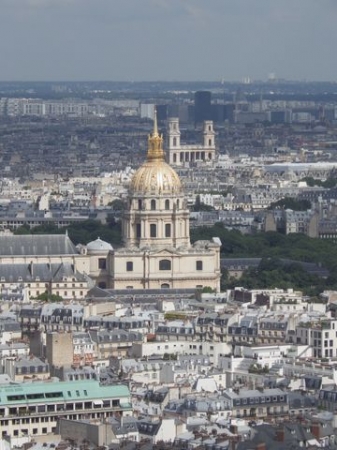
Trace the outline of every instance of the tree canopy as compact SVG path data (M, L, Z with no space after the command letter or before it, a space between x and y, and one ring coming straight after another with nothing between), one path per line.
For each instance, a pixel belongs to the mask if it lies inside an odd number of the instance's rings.
M226 289L233 288L238 285L248 289L259 289L276 288L285 289L292 288L298 290L302 290L304 294L312 296L317 295L323 291L327 286L327 280L313 274L308 273L299 263L291 263L287 264L275 258L269 259L264 257L261 261L258 267L245 270L241 278L238 280L228 277L228 274L223 276L222 281L222 289Z
M312 187L317 186L325 188L331 188L336 187L337 183L337 178L332 176L323 181L320 179L316 179L312 177L305 177L300 181L304 181L306 182L308 186Z
M294 211L306 211L311 208L311 202L308 200L300 200L290 197L286 197L284 198L279 200L279 201L271 203L269 207L268 208L269 210L278 209L290 209Z
M108 219L108 224L103 224L97 220L87 220L79 223L75 223L63 228L59 228L55 225L49 224L36 227L31 229L26 224L19 228L13 233L18 234L63 234L67 231L72 242L76 245L80 243L85 244L98 238L99 237L103 240L112 244L113 245L120 245L122 240L121 235L121 227L120 222L116 222L112 217Z
M303 234L293 234L285 235L275 232L257 233L253 235L245 235L236 230L228 230L220 222L211 227L191 228L191 237L192 241L218 237L222 240L221 257L236 258L263 258L258 269L250 269L245 272L240 280L230 279L226 270L222 274L222 288L225 289L240 285L247 288L289 288L302 289L309 295L316 295L326 289L337 289L337 245L332 241L309 237ZM316 263L330 270L330 276L326 279L308 273L299 265L295 264L285 265L279 261L280 258Z

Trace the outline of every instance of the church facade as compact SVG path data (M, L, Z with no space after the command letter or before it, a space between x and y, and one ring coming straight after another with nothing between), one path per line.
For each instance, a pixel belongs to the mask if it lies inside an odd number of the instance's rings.
M184 144L181 143L181 135L178 118L168 118L167 135L167 144L166 142L169 164L178 167L184 167L196 164L206 164L210 165L214 164L216 157L215 132L214 133L213 121L205 121L203 124L202 143L194 145Z
M180 179L172 167L166 163L163 147L163 137L158 134L156 117L153 132L149 137L147 159L134 175L130 184L127 209L124 214L122 221L123 247L109 252L108 259L108 264L110 275L110 287L116 289L202 288L207 286L218 292L220 288L220 248L221 244L217 238L212 241L198 241L192 245L190 241L189 211Z

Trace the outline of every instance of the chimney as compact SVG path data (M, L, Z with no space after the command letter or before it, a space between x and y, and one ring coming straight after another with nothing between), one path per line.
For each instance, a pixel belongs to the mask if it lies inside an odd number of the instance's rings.
M279 427L276 431L275 441L276 440L278 442L284 442L285 434L284 429L283 427Z
M311 425L311 432L318 440L320 437L320 426L319 422L313 422Z
M32 278L34 276L33 271L33 261L31 261L28 267L29 269L29 271Z
M238 434L238 429L237 425L230 425L230 432L233 434Z
M255 450L267 450L266 443L264 442L259 443L256 447Z

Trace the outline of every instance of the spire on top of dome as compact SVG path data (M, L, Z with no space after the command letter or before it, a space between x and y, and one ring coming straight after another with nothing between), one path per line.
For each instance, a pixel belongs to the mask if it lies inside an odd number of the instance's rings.
M155 107L154 110L154 120L153 131L152 135L153 137L155 136L159 136L158 131L157 115L157 111Z
M164 152L162 146L163 140L163 136L158 134L157 113L156 109L155 108L154 115L154 120L153 133L149 136L148 141L148 145L147 160L150 161L157 161L159 162L164 161Z

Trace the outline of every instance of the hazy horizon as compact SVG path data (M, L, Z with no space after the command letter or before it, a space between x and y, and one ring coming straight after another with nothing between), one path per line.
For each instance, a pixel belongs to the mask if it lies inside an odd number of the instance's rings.
M291 81L337 81L337 63L334 46L337 39L337 0L208 0L0 0L0 81L61 81L170 82L211 82L218 81L239 82L248 77L253 81L266 81L270 73L275 73L275 77Z

